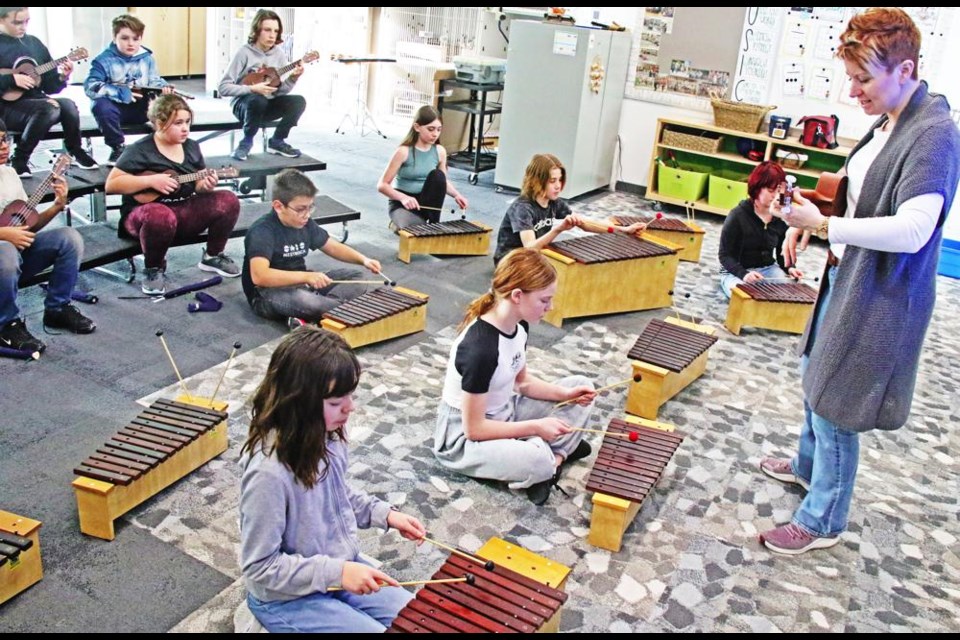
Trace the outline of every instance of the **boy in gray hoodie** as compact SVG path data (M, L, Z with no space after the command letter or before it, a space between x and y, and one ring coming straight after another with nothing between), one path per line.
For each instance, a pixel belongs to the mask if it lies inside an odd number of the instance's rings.
M305 110L306 103L304 97L297 95L289 95L303 71L303 64L297 63L278 88L265 81L249 85L242 84L242 79L251 72L267 67L278 69L290 63L286 54L281 48L283 27L279 15L273 11L261 9L254 16L247 44L240 48L221 79L218 90L220 95L232 97L233 112L243 126L243 138L232 155L236 160L245 161L248 157L257 131L266 123L279 119L280 121L268 143L268 152L292 158L300 157L301 152L287 143L286 138Z

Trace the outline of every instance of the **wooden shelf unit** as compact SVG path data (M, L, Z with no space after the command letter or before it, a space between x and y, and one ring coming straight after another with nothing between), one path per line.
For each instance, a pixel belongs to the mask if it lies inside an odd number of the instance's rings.
M735 150L738 138L745 138L762 143L763 160L775 160L777 151L781 149L806 155L808 159L800 169L784 167L786 173L798 177L798 186L804 188L814 188L822 171L839 171L856 141L842 138L837 141L841 144L835 149L820 149L804 145L798 141L800 129L791 129L787 138L783 140L772 138L764 133L749 133L720 127L707 123L665 118L659 118L657 124L647 182L646 197L651 200L726 216L730 209L708 204L707 195L697 201L689 201L660 193L658 187L659 158L672 150L682 169L685 163L700 164L710 164L715 171L720 170L733 171L747 176L759 163L741 155ZM667 129L698 136L706 132L721 134L724 138L717 152L697 151L663 143L663 133Z

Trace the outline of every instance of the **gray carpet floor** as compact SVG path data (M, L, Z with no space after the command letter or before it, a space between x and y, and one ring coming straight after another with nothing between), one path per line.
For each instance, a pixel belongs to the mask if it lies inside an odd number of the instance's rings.
M385 202L374 186L397 140L334 134L326 119L304 122L292 141L329 167L313 176L321 191L363 211L363 218L350 226L350 245L382 261L385 271L404 286L430 295L427 331L358 350L365 369L352 422L352 473L357 485L417 514L438 539L472 550L497 535L572 568L561 627L565 631L955 631L960 629L960 537L957 447L960 281L939 277L939 299L927 341L911 420L901 431L863 436L861 468L848 531L838 547L793 558L774 557L756 545L756 532L787 520L803 495L756 472L761 455L792 453L802 416L793 335L748 328L739 338L720 329L705 375L661 408L659 419L675 425L687 438L625 536L623 550L613 554L588 544L591 500L583 486L594 456L572 465L547 504L536 508L520 492L450 474L437 465L429 451L443 368L464 304L490 286L491 259L417 256L409 266L396 260L397 239L386 228ZM0 435L0 508L40 520L44 580L0 607L0 632L81 631L233 631L233 614L243 595L237 560L238 451L248 425L250 396L286 326L261 321L250 312L237 279L207 290L225 304L218 313L189 314L184 298L158 303L117 299L138 292L139 287L87 272L81 285L99 295L99 305L82 307L99 325L93 336L43 335L39 328L43 299L35 288L22 295L28 323L50 346L39 362L0 361L4 415ZM80 534L71 483L73 467L153 398L176 394L175 377L154 332L161 327L191 391L210 394L235 340L243 344L220 394L230 404L229 451L117 521L117 538L110 543ZM567 321L561 330L541 323L532 331L530 367L541 376L583 373L603 385L628 375L626 353L648 320L669 315L660 310ZM707 234L700 264L680 263L676 285L682 310L720 326L727 310L717 286L715 257L722 218L701 216ZM370 530L363 535L363 549L393 575L410 580L428 577L446 555ZM512 195L494 190L492 172L481 174L478 186L467 185L467 172L454 169L450 174L471 202L471 217L496 227ZM594 217L651 210L650 203L632 194L606 192L576 199L574 210ZM200 280L197 246L172 250L169 271L174 285ZM597 426L623 414L624 392L615 390L597 401ZM818 273L826 254L822 244L809 249L803 267ZM227 253L242 258L242 241L233 240ZM205 152L211 155L228 152L215 140Z

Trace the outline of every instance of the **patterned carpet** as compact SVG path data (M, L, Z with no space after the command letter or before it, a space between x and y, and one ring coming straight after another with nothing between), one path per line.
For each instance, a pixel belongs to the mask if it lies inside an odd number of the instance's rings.
M791 455L802 418L795 336L751 328L736 337L721 329L705 374L661 409L659 419L675 425L687 438L625 535L623 549L614 554L587 543L592 503L584 485L595 455L571 465L560 483L570 497L555 491L545 506L534 507L523 493L448 473L435 462L430 449L441 382L455 327L449 326L394 355L381 355L375 346L358 350L364 370L350 427L354 484L418 516L436 539L474 551L492 536L505 538L572 568L560 630L573 632L730 631L851 632L960 630L960 558L956 436L960 343L955 324L960 310L960 282L940 277L938 302L928 337L910 423L898 432L865 434L849 529L839 546L793 558L778 557L758 547L756 533L788 520L802 497L801 489L768 479L757 471L757 461L766 454ZM175 627L174 631L232 631L234 611L244 595L237 562L239 479L238 455L250 417L247 400L261 379L275 343L269 343L236 357L219 396L230 403L230 450L125 517L236 581ZM528 358L532 372L546 378L581 372L603 386L630 374L626 354L648 319L667 316L666 309L568 322L563 333L535 326ZM683 310L719 327L727 306L717 287L715 257L721 219L699 221L708 230L700 264L681 262L676 287ZM428 578L447 555L433 548L418 549L392 532L365 531L362 548L390 574L403 580ZM575 207L577 212L598 216L641 211L649 204L635 196L618 192ZM622 386L597 400L596 427L623 415L624 393ZM192 392L209 396L222 370L222 364L186 380ZM826 249L818 244L809 249L803 265L810 274L820 273ZM145 399L177 395L176 384Z

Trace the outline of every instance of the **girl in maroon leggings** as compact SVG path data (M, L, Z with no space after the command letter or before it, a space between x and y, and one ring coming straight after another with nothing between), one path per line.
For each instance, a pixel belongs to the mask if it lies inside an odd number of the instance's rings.
M166 252L173 243L188 241L207 230L208 236L207 246L198 265L201 270L214 272L225 277L240 276L239 266L223 252L230 234L238 219L240 206L237 196L229 191L215 191L218 177L211 175L180 184L178 180L163 172L170 170L177 176L195 173L205 169L205 163L198 143L188 137L193 114L186 102L176 95L161 95L150 105L148 116L156 132L128 146L108 176L106 183L107 194L122 194L120 236L136 238L140 241L145 260L145 269L141 289L147 295L162 295L165 291L164 273ZM153 194L157 199L147 203L138 202L133 194Z

